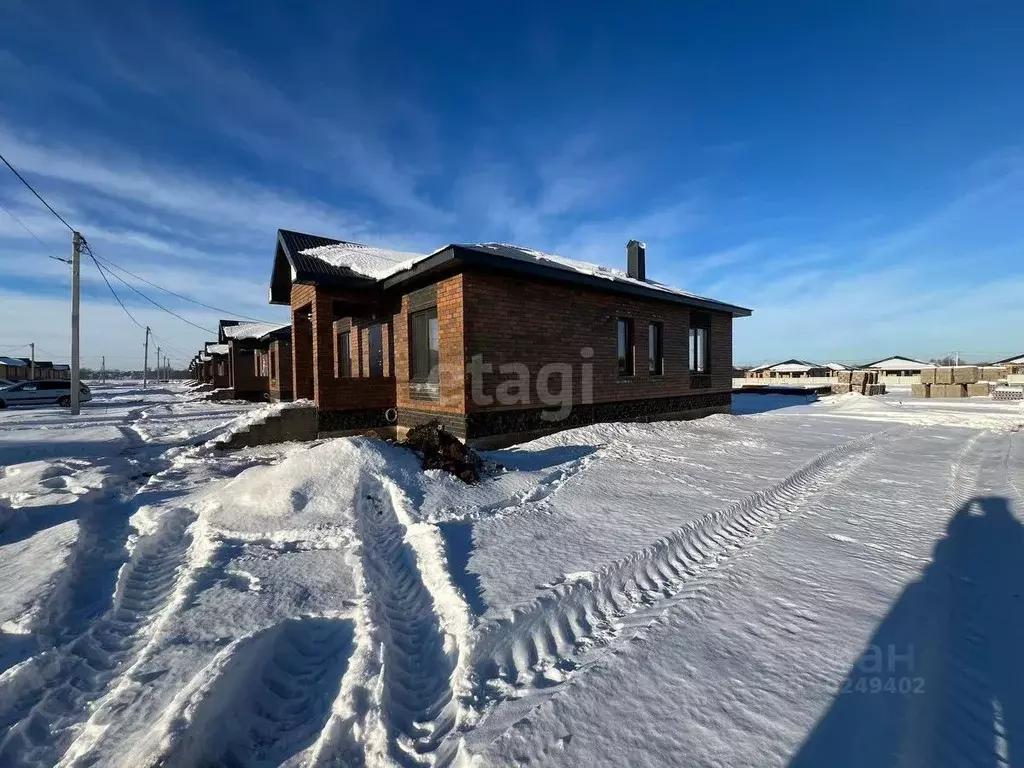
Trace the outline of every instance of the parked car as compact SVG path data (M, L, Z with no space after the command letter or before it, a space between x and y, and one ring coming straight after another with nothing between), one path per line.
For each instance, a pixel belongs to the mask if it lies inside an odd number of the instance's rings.
M71 404L71 382L63 380L38 380L18 383L0 389L0 407L30 405L55 405L68 408ZM80 393L79 402L85 402L91 400L91 392L88 386L80 384Z
M8 380L4 379L0 379L0 389L4 388L5 387L13 385L15 382Z

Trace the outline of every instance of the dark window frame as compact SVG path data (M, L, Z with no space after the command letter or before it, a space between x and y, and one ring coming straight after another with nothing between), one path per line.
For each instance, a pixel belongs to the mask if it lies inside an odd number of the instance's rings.
M659 321L650 321L648 325L648 374L651 376L660 376L664 374L664 324Z
M352 378L351 331L347 330L337 333L338 356L337 367L337 378Z
M626 378L635 376L635 335L633 318L619 317L616 320L616 363L618 376Z
M408 329L409 375L412 396L421 399L437 399L439 395L440 339L440 331L437 305L423 308L409 314ZM432 335L436 336L431 346ZM434 334L430 333L433 324Z
M705 376L711 373L711 338L710 334L711 318L707 313L693 312L690 318L690 325L688 335L688 368L691 375Z

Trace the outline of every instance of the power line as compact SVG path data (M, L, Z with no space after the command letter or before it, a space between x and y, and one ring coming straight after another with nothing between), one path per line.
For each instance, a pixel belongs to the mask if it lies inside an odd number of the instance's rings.
M160 304L150 297L140 291L114 272L110 270L110 274L131 290L155 306L189 325L207 333L216 334L217 332L203 327L196 324L184 317ZM103 268L93 253L91 248L87 243L85 250L102 274L104 273ZM145 327L140 324L136 320L136 324L140 327ZM104 279L106 282L106 277L104 274Z
M131 313L124 304L108 280L102 268L91 251L91 249L87 249L86 252L90 257L100 273L105 283L117 302L126 314L137 327L142 328L146 328Z
M108 268L112 267L140 281L171 295L184 300L214 311L236 317L253 322L263 322L263 321L236 313L207 304L203 302L167 289L140 276L116 264L105 258L97 257Z
M47 251L51 250L36 234L9 209L0 202L0 209L2 209L18 224ZM48 258L59 261L66 264L71 264L70 260L64 259L56 256L51 253L47 253Z
M43 204L47 209L71 231L74 232L74 228L59 214L55 210L10 163L1 153L0 159L8 168Z

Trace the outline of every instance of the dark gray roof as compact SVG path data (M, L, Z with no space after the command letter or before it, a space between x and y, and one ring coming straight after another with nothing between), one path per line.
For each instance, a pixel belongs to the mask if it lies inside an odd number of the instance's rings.
M351 289L376 288L386 290L434 279L463 265L517 273L543 280L584 285L604 291L628 294L701 308L728 312L737 317L751 315L750 309L695 295L649 281L640 281L621 276L609 279L610 270L590 273L566 266L570 261L527 250L492 244L474 245L450 245L422 258L406 268L377 280L359 274L344 266L335 266L322 259L301 253L306 249L343 244L365 247L359 244L279 229L270 289L270 304L290 304L290 291L292 283L311 283L328 287Z

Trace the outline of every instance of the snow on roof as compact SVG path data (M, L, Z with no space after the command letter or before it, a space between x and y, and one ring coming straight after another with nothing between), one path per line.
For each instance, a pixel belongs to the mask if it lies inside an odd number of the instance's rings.
M227 354L229 350L227 344L209 344L206 348L206 352L211 355Z
M4 365L12 367L27 367L28 364L22 359L16 358L4 357L0 357L0 365Z
M1004 359L997 362L996 364L1024 364L1024 354L1017 357Z
M894 356L866 365L867 368L883 370L917 370L936 367L935 365L928 363L901 356Z
M340 242L341 243L310 248L300 251L303 255L318 259L332 266L346 268L359 275L379 280L410 267L428 256L425 254L395 251L356 243Z
M811 363L802 362L798 363L781 363L771 367L770 370L778 372L806 372L810 370L819 368L821 366Z
M221 330L225 337L233 339L256 339L273 332L288 327L288 323L243 322L236 325L227 326L223 326Z
M841 363L833 362L828 362L824 367L834 371L850 370L850 366Z
M70 365L64 364L56 364L53 366L54 370L70 370Z
M488 252L500 256L520 261L536 263L565 270L607 279L615 282L635 285L676 295L709 301L715 300L650 280L641 280L629 277L625 271L578 260L571 259L510 244L496 243L484 243L480 244L466 244L462 247Z

